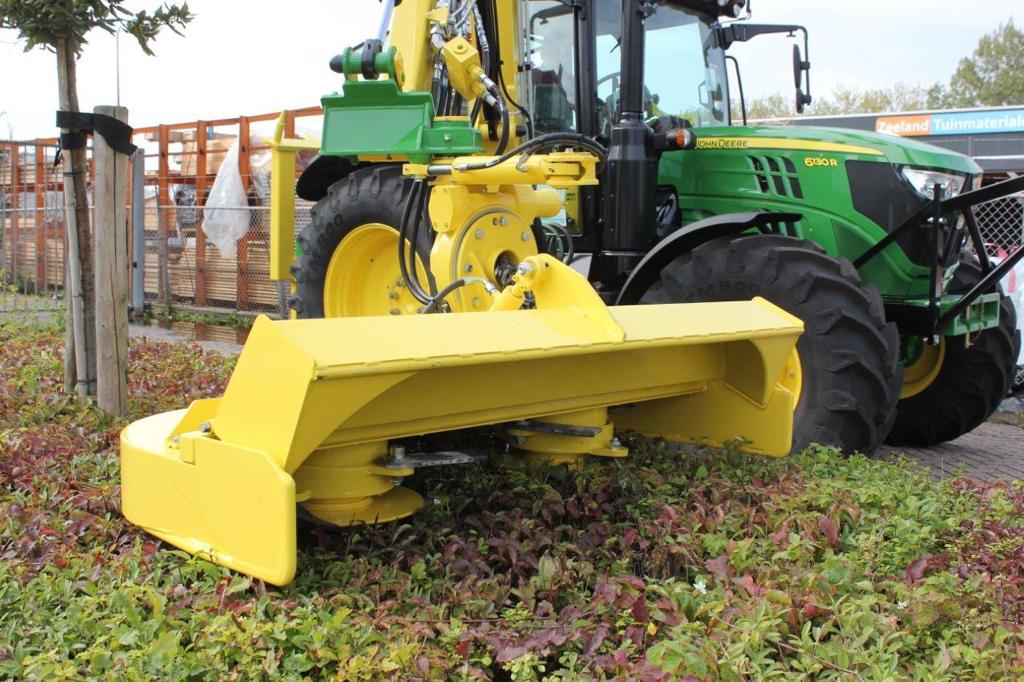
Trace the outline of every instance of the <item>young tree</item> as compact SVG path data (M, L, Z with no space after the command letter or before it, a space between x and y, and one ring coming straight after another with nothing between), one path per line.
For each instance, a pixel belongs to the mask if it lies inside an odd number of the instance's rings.
M0 0L0 28L14 29L25 43L25 51L40 47L55 52L57 61L59 105L60 110L78 112L76 62L87 42L87 34L97 28L112 34L120 30L134 36L145 54L153 55L150 44L164 27L178 33L192 18L186 2L180 5L162 5L151 11L130 12L125 6L125 0ZM69 281L65 291L70 300L68 328L73 329L74 349L70 344L65 354L66 368L77 368L75 375L66 372L69 382L76 385L81 395L95 395L95 286L86 181L87 177L86 149L70 150L64 163L65 206L69 248Z
M946 102L947 106L989 106L1018 105L1024 103L1024 34L1010 19L1006 24L1002 24L993 32L982 37L972 55L961 60L949 84Z

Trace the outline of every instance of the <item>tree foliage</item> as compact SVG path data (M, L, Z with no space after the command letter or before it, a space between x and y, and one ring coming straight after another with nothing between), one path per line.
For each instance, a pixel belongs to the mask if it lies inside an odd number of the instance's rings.
M948 84L936 83L930 86L900 82L888 87L860 89L837 86L830 96L817 96L805 115L817 116L926 110L943 108L1018 105L1024 103L1024 32L1017 28L1011 19L980 39L972 55L961 60ZM753 119L793 118L797 115L792 97L776 93L759 97L748 102L748 118ZM738 103L733 103L733 111L739 111Z
M1010 20L993 32L982 37L972 55L961 60L949 84L945 99L948 106L960 106L964 107L1017 105L1024 102L1024 33Z
M805 115L817 116L921 110L944 106L945 89L938 85L929 87L903 82L898 82L890 87L860 89L838 86L830 96L816 96L814 102ZM796 116L793 99L776 93L757 98L748 103L748 118L755 119L788 118Z
M80 54L88 32L97 28L112 34L120 29L135 37L146 54L153 54L149 44L165 26L180 35L180 31L192 18L187 2L180 5L162 5L153 10L133 12L126 8L124 0L0 0L0 27L14 29L25 42L26 51L38 46L55 49L61 41L67 41L76 54Z

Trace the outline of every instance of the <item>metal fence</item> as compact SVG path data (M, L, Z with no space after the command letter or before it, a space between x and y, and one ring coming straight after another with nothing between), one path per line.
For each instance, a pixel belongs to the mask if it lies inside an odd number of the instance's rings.
M975 216L986 243L996 255L1007 255L1024 246L1024 192L980 205L975 208ZM1001 175L992 181L1006 179L1006 177ZM1017 174L1008 174L1011 178Z
M50 162L56 150L55 145L9 142L0 144L0 311L44 311L62 309L62 291L64 279L64 231L62 177Z
M249 227L244 239L238 245L234 255L224 255L202 235L205 209L179 205L147 207L145 239L145 298L149 303L170 306L184 306L246 312L259 312L282 317L288 314L286 300L289 293L287 283L274 282L269 279L270 237L269 232L270 222L269 205L217 209L246 212ZM309 205L299 204L296 209L296 226L299 231L309 223Z
M255 312L286 315L285 293L277 283L269 281L269 141L279 114L273 114L135 128L133 141L141 150L145 205L143 213L144 251L140 260L145 264L144 297L151 305L188 306L225 311ZM62 170L53 163L57 144L55 138L21 142L0 142L0 312L17 309L56 309L62 306L64 274L64 239ZM237 244L237 254L221 254L203 232L204 210L222 168L234 169L236 163L244 194L235 207L219 208L247 213L249 229ZM323 114L318 107L285 112L285 133L289 138L317 134ZM300 229L309 221L309 206L297 208L297 224ZM314 155L299 158L299 170Z

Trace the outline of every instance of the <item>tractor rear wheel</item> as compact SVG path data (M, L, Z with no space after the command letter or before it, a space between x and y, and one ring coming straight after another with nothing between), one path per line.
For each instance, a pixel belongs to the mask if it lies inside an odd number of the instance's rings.
M379 165L358 170L333 184L311 211L312 222L297 236L301 254L290 269L296 280L296 290L288 302L299 318L358 316L416 313L421 304L403 284L398 259L399 230L405 206L410 197L413 181L404 177L400 165ZM432 230L424 210L418 238L418 273L425 289L424 264L428 262Z
M659 303L746 300L759 295L803 320L806 328L797 345L798 361L790 363L779 382L789 386L798 397L794 421L793 452L798 452L812 443L842 447L845 452L872 452L882 441L891 426L902 380L902 369L898 361L899 341L895 325L885 322L883 303L875 288L862 282L848 260L831 258L814 242L778 235L743 235L713 240L676 259L662 270L659 281L642 297L642 303Z
M1011 389L1021 342L1013 303L1003 295L1000 302L1000 318L997 326L967 337L943 337L938 346L924 346L907 369L908 376L914 375L917 381L904 383L903 398L898 404L895 424L887 439L888 444L926 446L949 441L973 430L992 415ZM982 278L982 272L976 258L970 257L961 259L949 288L951 293L965 293Z

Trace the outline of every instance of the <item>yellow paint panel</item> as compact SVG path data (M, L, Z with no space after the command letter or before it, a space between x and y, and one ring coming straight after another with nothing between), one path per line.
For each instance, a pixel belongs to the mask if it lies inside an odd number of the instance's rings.
M294 576L296 559L295 534L295 490L293 480L264 453L221 442L193 433L182 435L179 449L162 446L184 415L184 410L152 416L131 424L121 434L121 464L122 512L128 520L169 543L214 562L278 585L288 584Z

